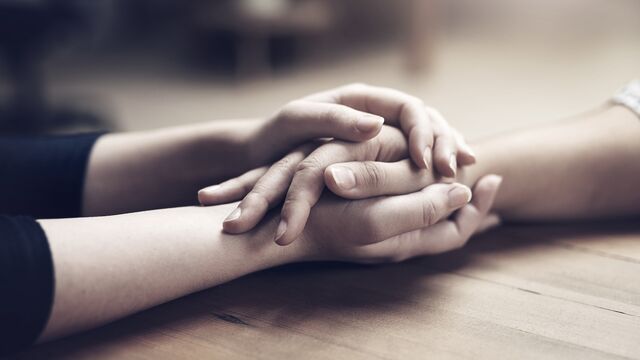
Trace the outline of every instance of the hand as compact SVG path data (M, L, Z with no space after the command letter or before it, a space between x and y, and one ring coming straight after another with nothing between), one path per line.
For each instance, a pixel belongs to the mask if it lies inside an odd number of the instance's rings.
M424 105L422 100L396 90L360 84L353 84L318 93L288 103L266 123L264 127L251 138L251 157L256 159L255 163L265 164L273 161L272 154L283 154L290 151L292 147L316 138L325 137L332 137L343 140L356 141L369 140L377 134L383 122L401 129L409 141L409 149L410 157L418 168L430 169L432 161L439 173L450 177L455 176L457 165L469 165L475 162L475 156L460 134L450 127L438 111Z
M459 184L434 184L414 193L396 196L384 196L370 199L350 201L338 198L328 193L313 210L300 240L310 247L309 254L311 260L333 260L363 263L398 262L413 257L441 253L462 247L473 234L481 232L499 224L499 218L494 214L489 213L502 179L495 175L488 175L479 180L473 189L473 201L468 203L472 193L466 186ZM457 209L451 219L446 218Z
M408 151L407 142L400 130L385 125L377 137L367 141L356 143L336 140L328 142L316 148L313 144L304 145L282 159L269 168L262 168L251 171L239 177L222 183L213 191L209 190L201 191L199 195L200 201L205 205L225 203L244 198L223 224L225 231L232 233L241 233L254 228L271 208L279 204L286 195L286 199L281 212L281 222L277 229L276 241L282 245L289 244L302 233L311 209L320 198L324 187L324 171L330 164L351 161L371 161L390 162L406 159ZM430 184L434 182L433 172L410 165ZM417 191L426 185L402 193Z
M267 172L267 168L260 168L218 185L204 189L199 194L199 200L204 205L212 205L237 200L246 195L242 203L228 218L224 226L225 230L231 233L238 233L250 230L261 220L268 210L278 204L287 194L282 213L282 222L276 234L276 242L282 245L290 244L302 231L310 210L320 197L323 188L322 173L327 166L336 161L396 161L407 156L406 151L415 156L415 148L410 141L408 150L403 138L395 136L395 140L400 146L394 150L393 146L375 146L375 141L366 142L359 146L343 142L337 142L328 150L326 145L322 151L317 151L305 159L305 157L313 148L309 145L300 148L279 161ZM414 104L412 98L407 95L388 89L367 87L363 85L352 85L334 91L342 90L337 94L330 92L314 95L309 98L327 99L331 98L357 105L358 100L371 107L380 107L388 112L395 105L396 111L405 112ZM441 172L444 167L447 174L455 176L457 164L466 165L473 163L475 158L458 133L449 127L443 119L433 110L425 110L436 115L434 123L438 134L436 150L436 164ZM418 164L415 169L426 181L419 182L424 186L434 181L430 171L421 171ZM453 150L455 156L449 151L452 140L460 150ZM428 169L428 159L423 156L422 169ZM416 125L419 133L424 126ZM305 106L313 107L313 103ZM292 187L287 191L290 183Z

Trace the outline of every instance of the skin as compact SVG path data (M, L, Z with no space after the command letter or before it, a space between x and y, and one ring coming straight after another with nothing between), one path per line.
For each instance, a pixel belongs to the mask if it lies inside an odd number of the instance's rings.
M311 209L320 198L323 188L322 173L330 161L370 160L387 161L406 157L419 169L451 177L455 177L458 166L472 165L475 161L475 155L459 134L450 127L439 112L424 105L421 100L392 89L355 84L313 95L292 103L284 110L294 113L296 117L304 117L310 106L324 106L332 104L341 110L349 109L345 117L351 117L351 112L362 111L382 117L387 124L397 128L408 140L403 156L386 152L372 141L363 141L369 148L364 150L362 146L343 146L345 142L331 142L317 151L313 151L313 146L306 145L280 160L269 169L256 170L238 180L243 183L252 182L253 191L249 192L230 187L228 183L202 189L198 197L202 204L216 204L238 199L238 195L246 195L239 207L230 214L225 223L225 230L231 233L238 233L250 230L263 218L269 209L282 203L281 218L274 239L279 245L287 245L293 242L303 230ZM323 157L325 147L333 147L332 158ZM379 153L375 153L375 148L380 149Z
M267 120L245 120L241 127L235 122L219 122L133 133L104 135L95 145L89 159L83 194L83 218L39 220L49 240L56 279L52 313L39 341L46 341L91 328L181 296L231 280L251 272L291 262L335 260L368 263L399 261L412 257L448 251L462 246L472 234L497 225L498 219L489 212L502 178L495 176L484 177L474 186L474 197L471 202L471 190L463 184L436 184L400 195L358 200L341 199L329 193L318 197L293 245L283 248L271 241L282 216L272 212L258 225L242 234L232 235L222 231L223 219L238 203L204 207L173 207L195 203L195 190L202 186L247 172L240 179L256 181L264 174L260 167L271 163L298 146L300 161L316 146L307 142L320 138L333 138L329 143L362 144L366 147L381 134L383 121L393 126L385 126L385 138L394 138L401 147L388 153L389 159L408 158L415 166L432 171L436 168L455 174L456 166L451 166L451 158L469 163L474 159L467 146L437 113L429 112L417 99L393 90L356 84L313 95L290 103ZM386 160L380 139L379 159ZM238 194L246 190L237 186ZM372 151L362 156L373 157Z
M594 111L542 127L493 136L472 143L477 154L477 164L460 173L457 180L463 183L472 184L487 173L497 173L505 179L493 209L503 220L524 221L554 221L595 219L637 216L640 212L640 192L636 190L640 181L640 126L638 116L625 107L617 105L607 105ZM337 195L352 199L412 191L437 181L432 175L415 168L405 160L397 162L350 162L331 165L325 172L325 181L328 188ZM332 174L336 166L353 172L356 183L350 190L340 187Z
M484 139L475 143L479 159L477 167L470 167L465 175L458 179L470 185L485 173L499 173L505 178L504 185L493 209L505 220L524 221L552 221L594 219L635 216L640 214L640 162L638 158L640 151L640 118L626 107L608 105L592 112L543 127ZM513 161L520 158L527 161Z
M323 197L310 214L309 222L300 238L291 246L280 247L271 240L280 217L274 212L252 231L237 235L222 232L221 224L227 213L238 204L234 203L209 207L184 207L110 216L69 219L39 220L50 242L56 280L52 313L39 341L43 342L92 328L167 301L267 268L293 262L333 260L371 263L401 261L408 258L451 250L462 246L473 233L494 225L496 219L488 214L500 184L500 177L488 176L479 181L474 190L474 200L470 203L471 192L466 186L459 184L435 184L414 193L360 200L347 200L328 194ZM457 215L450 219L446 216L457 210ZM348 225L358 223L358 227Z
M93 327L192 292L222 283L254 271L291 262L333 260L369 263L394 261L451 250L462 246L473 233L497 224L498 218L489 212L495 211L508 220L585 219L639 215L640 196L636 188L640 180L640 164L636 161L640 148L640 127L637 116L621 106L608 106L591 113L544 127L494 137L476 142L478 165L456 174L461 182L476 183L470 204L468 188L460 184L432 183L441 179L437 173L418 168L407 156L411 148L397 129L381 129L379 137L360 143L362 160L370 156L373 160L328 164L322 173L327 187L345 200L326 192L311 210L302 234L288 247L279 247L271 241L280 219L278 213L272 213L250 231L234 235L222 231L223 218L238 204L168 209L112 216L40 221L50 241L57 281L52 314L40 341L44 341ZM239 193L246 192L264 175L260 170L230 183ZM345 190L335 176L337 166L353 172L355 184ZM325 156L354 145L336 140L313 150L328 149ZM300 148L291 162L311 156L310 149ZM504 176L504 191L497 192L503 178L485 174L494 172ZM377 157L386 152L389 157Z
M640 149L640 126L638 116L625 107L609 104L585 114L537 128L498 135L472 142L477 154L477 164L458 172L457 180L470 186L487 173L499 174L506 180L493 209L502 219L518 221L543 221L576 220L635 216L640 214L640 192L636 191L640 179L640 164L637 160ZM400 160L365 157L343 162L339 155L346 149L340 147L366 147L383 138L374 148L392 152L407 148L403 137L392 134L395 129L383 129L379 138L355 145L338 142L330 147L325 145L319 156L312 157L311 161L322 165L325 186L338 196L349 199L358 199L376 196L407 193L439 181L452 181L417 167L407 159ZM224 183L227 192L240 197L261 190L254 179L240 177ZM212 201L217 199L200 196L201 200ZM345 171L350 181L343 181Z
M359 84L352 84L292 101L284 106L272 116L263 120L243 120L240 127L238 121L221 121L149 131L103 135L95 144L86 174L83 202L83 216L103 215L196 204L196 191L207 185L218 183L252 169L271 164L298 146L314 139L331 138L351 142L364 142L377 136L384 122L399 129L408 142L408 150L413 163L422 168L429 167L433 159L438 170L451 172L447 161L454 153L460 163L465 164L474 161L468 146L444 121L436 112L428 112L419 99L394 90ZM292 221L300 230L287 236L299 236L305 221ZM300 201L293 201L292 206L300 206Z

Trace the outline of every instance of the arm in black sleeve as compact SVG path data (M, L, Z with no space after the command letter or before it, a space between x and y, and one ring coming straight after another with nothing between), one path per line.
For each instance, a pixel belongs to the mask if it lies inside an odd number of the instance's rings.
M14 217L0 216L0 356L26 347L35 342L47 322L53 301L54 281L52 260L48 241L41 227L34 219L27 217Z
M81 216L81 211L83 184L89 155L93 145L100 134L84 134L82 135L56 136L35 138L0 137L0 214L17 215L28 215L38 218L56 218Z
M34 218L72 217L81 215L82 193L89 154L99 134L33 138L16 138L0 137L0 214L29 216L0 216L0 356L29 346L37 339L47 323L54 295L54 273L51 254L45 233Z

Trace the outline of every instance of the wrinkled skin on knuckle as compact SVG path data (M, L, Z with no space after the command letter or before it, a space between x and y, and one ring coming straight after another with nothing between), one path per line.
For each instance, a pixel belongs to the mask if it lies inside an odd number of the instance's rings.
M324 169L324 165L318 158L314 157L308 157L300 162L295 169L296 173L303 175L314 175L321 174Z
M348 119L350 118L347 113L346 109L339 106L331 106L324 109L320 117L324 123L333 123L337 124L343 119ZM351 121L354 125L355 127L355 122Z
M255 189L249 193L245 198L245 202L251 202L256 206L260 208L269 208L269 202L267 198L259 191L262 189L257 189L253 188Z
M295 168L294 165L294 160L289 156L287 156L275 162L272 166L276 171L284 173L292 173Z
M364 171L363 177L364 181L364 185L375 188L376 187L384 186L386 183L386 177L384 173L374 162L370 161L362 162L362 167Z
M433 201L424 201L421 207L423 224L426 226L434 225L437 221L437 217L438 213L435 205Z

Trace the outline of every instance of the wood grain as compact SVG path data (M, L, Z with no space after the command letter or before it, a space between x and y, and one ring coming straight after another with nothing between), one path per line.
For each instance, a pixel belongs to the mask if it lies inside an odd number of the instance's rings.
M521 359L555 358L604 359L627 358L640 359L640 222L618 222L606 224L583 224L556 226L509 226L478 237L465 249L441 256L414 260L402 264L379 266L358 266L342 264L306 264L289 266L254 274L221 286L174 301L88 333L37 347L21 354L17 358L165 359L188 358L281 359L285 358L330 359L516 358Z

